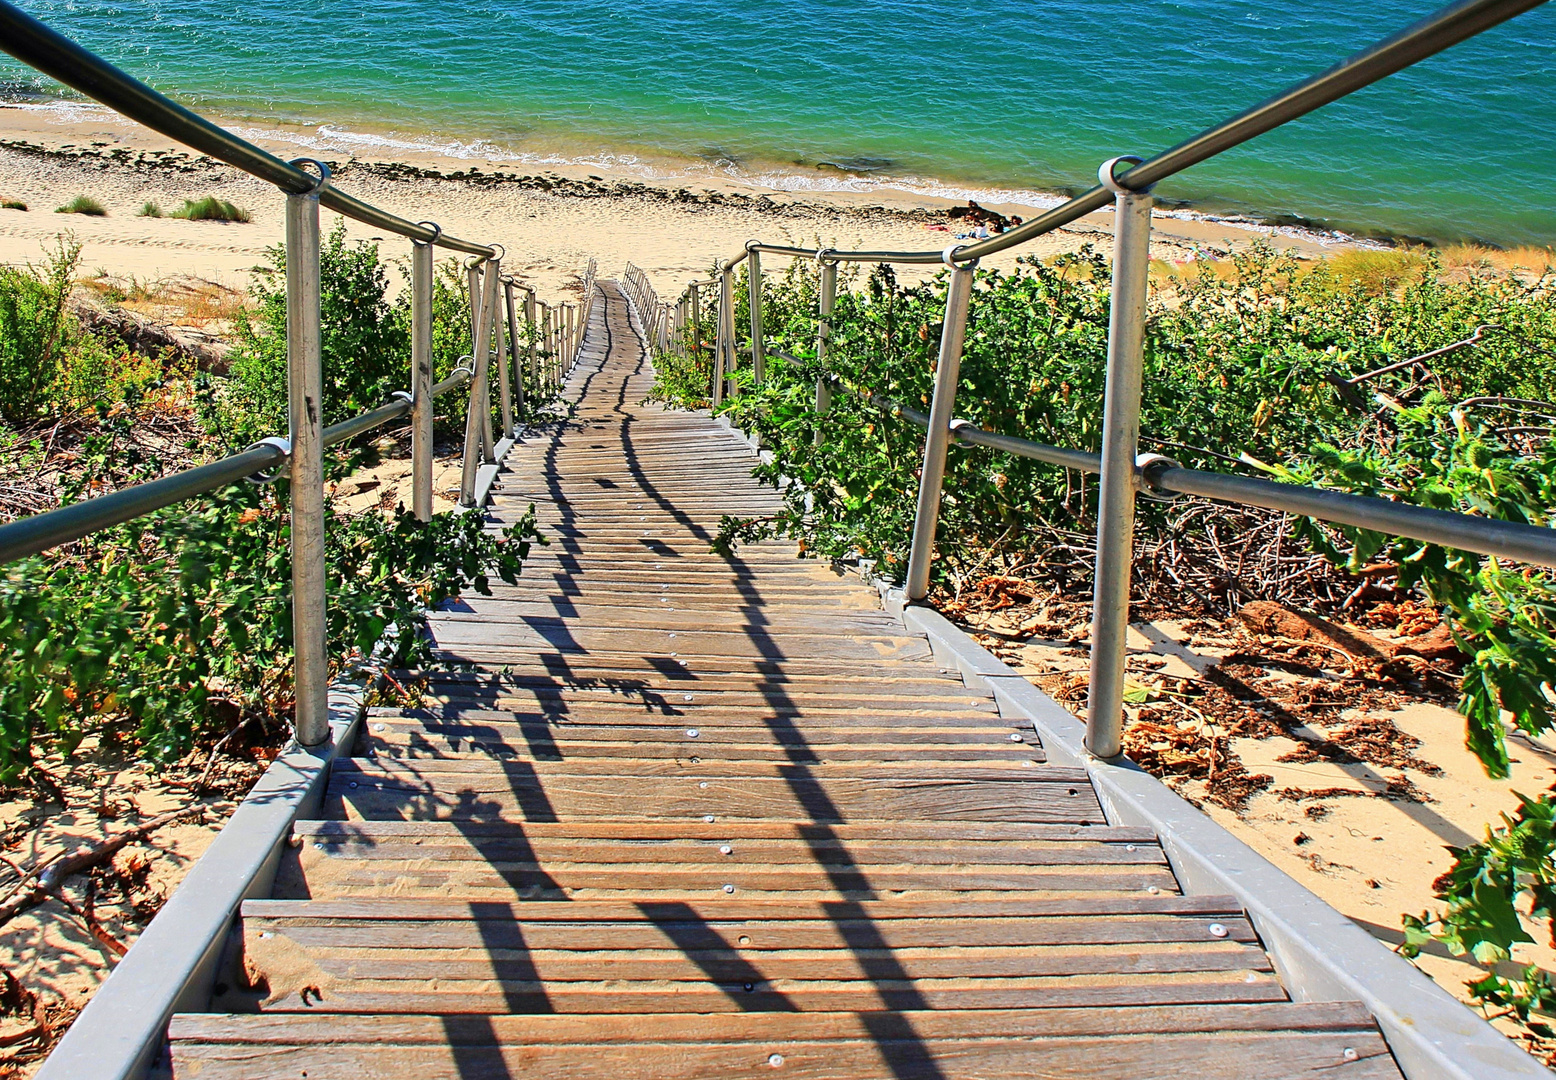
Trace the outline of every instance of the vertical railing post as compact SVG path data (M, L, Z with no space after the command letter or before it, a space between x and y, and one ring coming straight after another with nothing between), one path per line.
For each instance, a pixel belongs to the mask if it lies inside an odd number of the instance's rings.
M538 393L541 385L538 361L539 339L538 327L536 322L537 314L536 306L537 302L536 292L533 287L526 286L525 314L526 314L528 365L532 382Z
M765 378L765 358L762 321L762 294L763 286L760 253L748 244L748 302L751 338L751 352L753 379L759 386Z
M435 407L432 391L433 360L432 348L434 251L434 241L413 244L411 272L412 284L411 346L412 350L412 509L418 520L428 522L432 515L433 426ZM432 226L440 235L440 227L423 222Z
M328 184L329 170L321 163L313 162L321 176L310 192L287 195L286 219L287 356L290 441L290 533L293 597L295 736L301 746L318 746L329 739L327 692L325 517L322 456L322 359L320 325L320 244L319 193Z
M927 594L951 423L953 416L970 299L977 261L959 265L953 261L954 246L947 249L943 258L952 268L935 376L906 581L906 595L911 602L923 599Z
M493 459L495 448L492 436L490 385L491 335L494 321L500 265L497 258L485 260L484 272L479 276L481 317L477 321L474 338L474 367L467 419L461 481L461 505L468 508L475 505L476 474L480 464ZM477 302L473 297L472 306Z
M834 307L836 292L836 263L825 259L825 250L818 252L816 257L819 263L819 294L816 357L818 372L815 388L814 412L821 417L830 411L832 398L831 385L826 373L830 335L830 317ZM823 441L822 427L819 421L814 436L814 443L819 446Z
M733 298L732 269L726 266L719 275L719 291L714 373L715 377L713 402L715 406L721 404L726 392L726 380L733 376Z
M513 406L517 417L525 416L525 392L524 367L520 360L521 351L519 327L515 294L516 284L511 277L505 277L503 281L506 318L511 357L508 363L512 366L514 385L514 399ZM509 437L515 437L516 428L510 419Z
M701 351L701 337L699 291L698 286L694 283L688 287L690 293L689 314L691 325L691 356L694 362L700 359Z
M1122 750L1123 703L1136 487L1136 464L1142 385L1145 317L1148 287L1152 200L1148 190L1136 192L1123 187L1113 178L1118 161L1140 162L1133 156L1108 160L1099 171L1101 182L1116 194L1115 237L1104 409L1086 738L1087 749L1098 758L1115 758Z
M551 321L550 306L543 301L539 301L539 324L538 335L540 343L540 351L544 354L541 359L543 378L548 387L553 384L552 367L554 358L551 354L552 350L551 333Z
M494 288L491 317L492 327L493 356L498 372L500 411L503 438L513 440L515 432L513 398L510 380L509 350L506 344L505 323L503 315L503 299ZM495 265L489 272L497 273Z

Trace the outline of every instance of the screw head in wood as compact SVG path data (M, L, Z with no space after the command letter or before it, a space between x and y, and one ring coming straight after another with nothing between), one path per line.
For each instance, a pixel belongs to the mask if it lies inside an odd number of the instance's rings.
M1347 1047L1343 1049L1342 1055L1346 1061L1356 1061L1359 1057L1358 1051L1351 1047Z
M719 848L721 855L729 856L733 854L733 847L729 845L724 845Z
M768 1063L771 1067L779 1067L783 1065L784 1059L781 1054L774 1053L769 1056Z
M1023 742L1023 736L1019 733L1012 733L1009 737L1010 741L1015 743L1019 743Z
M694 699L694 695L690 694L686 694L684 697L684 702L692 702Z
M352 780L349 784L350 789L356 789L358 786L358 782Z
M736 890L734 884L726 884L722 887L725 894L733 894Z
M686 733L688 738L698 738L700 733L699 730L694 728L695 729L688 729Z
M1148 893L1152 895L1157 895L1160 893L1160 889L1155 886L1150 886L1147 890Z
M1219 938L1224 938L1228 936L1228 930L1224 925L1217 923L1213 923L1208 926L1208 931L1212 937Z
M703 818L705 822L711 824L715 822L715 815L707 815Z

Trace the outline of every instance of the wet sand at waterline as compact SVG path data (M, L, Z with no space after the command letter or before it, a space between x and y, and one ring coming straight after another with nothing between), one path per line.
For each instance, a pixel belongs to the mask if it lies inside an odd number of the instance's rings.
M392 157L327 155L339 188L411 220L435 220L452 236L506 246L506 266L547 296L558 296L593 256L603 276L617 275L629 259L647 271L661 293L669 295L754 238L770 242L902 250L940 250L955 239L944 214L956 201L889 189L787 193L712 174L645 178L644 171L575 164L540 167L395 150ZM65 111L0 107L0 199L22 201L29 210L0 210L0 263L35 261L67 229L84 245L82 267L144 282L191 275L239 289L247 284L248 273L283 236L284 199L272 186L197 155L155 133L103 112L84 109ZM1312 258L1344 246L1319 237L1230 222L1159 216L1152 251L1156 257L1183 262L1200 250L1245 246L1262 238ZM1019 255L1045 256L1111 242L1112 213L1104 210L983 264L1009 270ZM148 200L168 211L207 194L231 202L253 215L247 224L136 216ZM385 239L384 254L394 257L409 242L348 221L349 237ZM79 194L92 197L107 210L105 218L54 212ZM295 142L260 137L263 148L289 159L300 152ZM989 204L998 212L1031 218L1031 206ZM934 272L934 267L900 267L906 281ZM333 227L334 213L324 212L325 228Z

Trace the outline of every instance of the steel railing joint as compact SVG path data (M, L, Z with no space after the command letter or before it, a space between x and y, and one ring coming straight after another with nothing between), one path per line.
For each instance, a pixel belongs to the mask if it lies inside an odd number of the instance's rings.
M289 438L276 436L262 439L248 447L245 452L268 447L274 448L280 455L272 466L249 475L246 480L252 484L265 485L279 479L283 467L292 454L292 443Z

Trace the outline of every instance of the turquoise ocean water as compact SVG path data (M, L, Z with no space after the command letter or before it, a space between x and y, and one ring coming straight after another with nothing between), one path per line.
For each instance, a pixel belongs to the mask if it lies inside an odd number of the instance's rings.
M348 140L466 145L528 161L579 159L633 163L659 171L722 169L759 176L789 188L898 184L933 191L1005 189L1047 193L1091 184L1100 160L1127 151L1149 155L1434 10L1429 0L1291 0L1283 5L1241 0L646 0L311 0L23 0L25 9L183 102L255 126L298 123ZM1556 4L1551 4L1161 185L1159 194L1210 210L1309 217L1334 225L1445 239L1556 244ZM6 58L0 76L14 98L58 91Z

